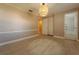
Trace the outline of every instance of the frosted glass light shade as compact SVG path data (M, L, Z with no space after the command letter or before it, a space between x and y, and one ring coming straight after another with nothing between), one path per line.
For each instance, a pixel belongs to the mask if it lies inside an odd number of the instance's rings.
M44 17L45 16L46 16L48 12L48 8L47 4L42 5L44 4L40 4L39 12L40 16Z

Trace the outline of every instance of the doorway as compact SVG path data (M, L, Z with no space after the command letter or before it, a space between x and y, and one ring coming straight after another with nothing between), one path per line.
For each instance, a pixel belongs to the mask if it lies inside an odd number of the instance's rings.
M65 38L70 39L74 39L72 40L78 39L78 22L77 24L78 20L78 18L77 20L78 16L77 12L73 12L65 14L64 27L64 34Z
M43 18L43 26L42 31L44 35L51 35L52 37L53 33L53 17L49 17L47 18Z

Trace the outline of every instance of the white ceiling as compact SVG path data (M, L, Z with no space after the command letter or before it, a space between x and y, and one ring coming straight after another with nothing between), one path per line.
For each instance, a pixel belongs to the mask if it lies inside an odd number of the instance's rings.
M54 13L62 12L63 11L67 11L67 10L79 7L79 3L48 3L49 13L48 14L50 15ZM10 5L13 6L21 10L26 12L30 9L32 9L34 13L38 13L39 8L40 4L41 3L13 3L15 4L10 3L6 5Z

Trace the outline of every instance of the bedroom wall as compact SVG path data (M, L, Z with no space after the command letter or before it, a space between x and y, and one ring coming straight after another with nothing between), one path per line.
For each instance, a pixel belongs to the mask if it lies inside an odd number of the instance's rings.
M27 13L22 12L19 10L18 10L15 8L2 4L0 4L0 43L6 42L9 41L14 40L25 37L30 36L36 34L37 34L37 22L36 24L37 20L36 22L37 18L32 15L28 15Z
M53 27L54 31L54 35L63 37L64 35L64 14L67 13L71 12L78 11L78 8L74 8L76 9L72 9L64 12L54 14L54 29Z
M54 17L54 29L53 27L54 31L54 35L59 36L64 36L64 13L58 13L60 14L55 14Z

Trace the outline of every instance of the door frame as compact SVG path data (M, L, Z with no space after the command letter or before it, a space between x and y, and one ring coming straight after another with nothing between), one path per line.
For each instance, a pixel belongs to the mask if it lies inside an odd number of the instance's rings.
M77 34L77 39L72 39L74 40L78 40L78 12L77 11L73 11L73 12L66 13L64 16L64 26L65 24L65 15L71 13L76 13L77 15L76 14L77 20L76 18L77 21L77 25L76 23L77 27L77 32L76 36ZM64 36L66 39L70 39L66 37L65 32L65 26L64 28Z

